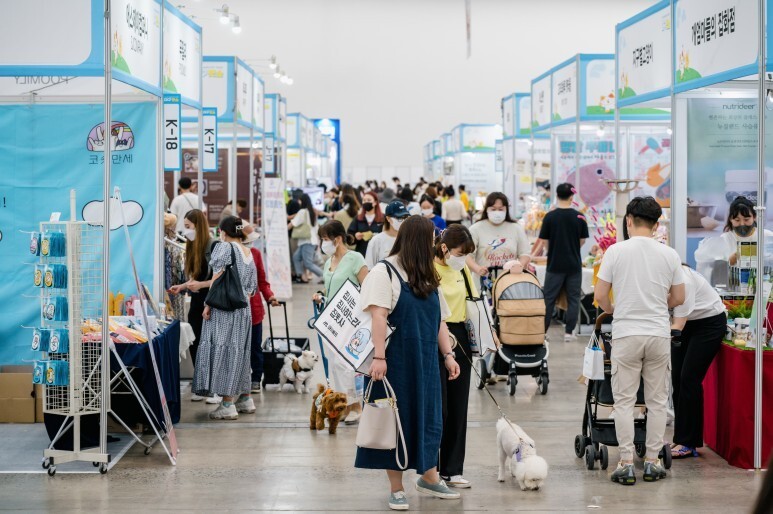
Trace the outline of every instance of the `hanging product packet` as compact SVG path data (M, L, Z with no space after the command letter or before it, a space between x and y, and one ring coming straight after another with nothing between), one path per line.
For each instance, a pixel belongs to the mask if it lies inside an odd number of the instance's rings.
M69 333L67 329L57 329L51 330L51 334L49 340L49 346L48 353L65 354L69 352Z
M65 234L61 232L53 232L51 235L51 257L63 257L66 255Z
M52 288L54 285L54 271L52 265L44 265L44 286L47 288Z
M46 361L35 361L33 369L33 384L43 384L46 371L47 363Z
M50 270L51 276L51 285L49 285L48 275L47 274L45 281L47 287L51 287L59 289L67 289L67 267L62 264L52 264L47 266ZM48 270L46 273L48 274Z
M33 335L32 339L31 348L34 351L40 351L45 352L49 351L50 338L51 334L50 330L46 329L41 329L37 328L33 330Z
M40 264L36 264L34 268L34 278L33 282L35 287L43 287L43 278L45 269L45 265Z
M40 242L40 250L39 254L42 256L51 256L50 249L51 251L51 233L46 232L41 235Z
M39 232L34 232L31 234L30 241L29 250L31 255L38 256L40 255L40 251L41 235Z

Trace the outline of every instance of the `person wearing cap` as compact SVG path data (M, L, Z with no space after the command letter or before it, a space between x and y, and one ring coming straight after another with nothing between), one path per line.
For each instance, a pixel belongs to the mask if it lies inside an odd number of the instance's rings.
M386 218L382 232L373 237L367 248L365 259L368 269L372 269L377 263L389 256L396 239L399 228L404 219L411 216L404 204L401 200L394 200L387 205L385 212Z
M379 200L381 209L385 211L387 207L390 203L396 199L396 195L393 189L387 187L382 190L379 194Z
M198 195L192 191L193 187L193 183L189 177L183 177L179 179L178 184L180 190L180 194L172 200L169 208L170 212L176 216L177 220L176 232L181 233L185 230L184 221L186 214L192 210L198 209Z

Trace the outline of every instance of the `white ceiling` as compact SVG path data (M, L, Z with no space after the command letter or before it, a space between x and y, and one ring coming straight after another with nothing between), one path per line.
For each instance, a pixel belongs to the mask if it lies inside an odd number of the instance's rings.
M184 0L183 12L196 15L204 30L204 55L235 55L254 64L256 71L270 75L265 63L250 61L276 55L281 65L295 81L293 86L282 85L270 76L266 78L268 92L277 91L287 96L289 113L299 111L310 117L332 117L341 118L344 166L420 166L423 145L459 123L499 123L499 99L509 93L529 90L531 79L576 53L612 53L614 49L614 25L656 3L651 0L472 0L472 59L466 57L465 16L464 0L228 0L231 13L239 15L243 32L237 35L219 23L215 9L223 4L212 0Z

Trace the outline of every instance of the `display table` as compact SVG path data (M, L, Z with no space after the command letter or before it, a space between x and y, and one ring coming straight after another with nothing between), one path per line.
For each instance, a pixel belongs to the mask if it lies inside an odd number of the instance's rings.
M584 267L582 269L582 284L581 289L583 296L593 294L594 290L593 285L593 269ZM546 272L546 265L534 265L536 275L542 286L544 287Z
M720 350L704 380L704 443L734 466L746 469L754 469L754 372L755 352L750 349L737 348L723 343ZM773 448L773 394L763 395L762 438L762 461L763 465L767 462ZM763 358L763 391L770 391L773 383L773 351L765 351Z

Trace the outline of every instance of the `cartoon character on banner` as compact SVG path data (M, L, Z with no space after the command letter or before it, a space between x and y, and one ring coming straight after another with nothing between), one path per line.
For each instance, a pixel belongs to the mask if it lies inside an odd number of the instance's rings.
M134 134L131 128L125 123L118 121L111 122L110 138L111 150L116 151L125 151L134 148ZM88 135L87 142L87 150L94 152L99 152L104 151L105 136L104 123L100 123L93 127Z
M604 160L601 160L579 167L580 181L579 196L586 206L591 207L599 205L611 194L611 191L605 182L607 180L613 180L617 177L615 173ZM577 186L577 173L573 170L568 175L566 181Z
M365 328L359 328L354 334L348 343L345 348L348 354L352 356L354 359L359 360L361 354L364 350L371 339L371 331Z
M670 207L670 163L668 164L658 162L648 168L646 172L646 181L647 185L655 189L655 198L661 206L666 208ZM638 152L638 155L644 155L649 152L653 152L660 156L663 152L663 146L668 146L666 143L671 141L667 139L660 143L654 137L648 137L645 144Z

